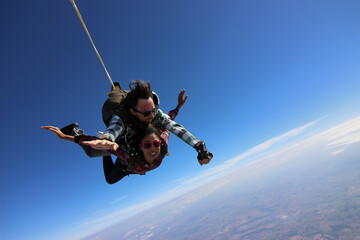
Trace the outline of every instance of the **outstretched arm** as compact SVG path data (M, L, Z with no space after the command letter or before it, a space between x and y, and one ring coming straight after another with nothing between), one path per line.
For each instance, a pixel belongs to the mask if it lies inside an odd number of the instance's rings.
M40 128L48 130L56 134L57 137L63 140L67 140L70 141L75 142L75 137L70 135L65 135L67 134L62 133L58 127L50 126L43 126Z
M117 143L106 140L102 140L98 139L96 140L88 141L84 141L81 143L90 146L95 149L100 150L111 150L116 151L118 148L119 147Z
M83 134L75 136L68 135L63 133L59 128L52 126L42 126L41 128L48 130L54 133L58 138L76 143L82 148L89 157L95 157L106 156L110 154L114 154L118 156L121 154L117 151L118 145L115 143L110 142L106 140L98 140L98 138Z
M95 140L89 140L81 141L81 144L87 145L95 149L100 150L111 150L116 151L118 147L119 147L117 143L108 141L106 140L101 140L97 139ZM61 131L58 127L50 126L42 126L41 128L51 131L56 134L57 137L63 140L66 140L70 141L75 142L75 136L67 135L62 132ZM84 135L85 138L87 138L87 135Z
M198 139L194 136L182 126L174 121L179 109L184 105L186 101L188 96L184 97L185 93L185 90L183 90L179 93L178 100L178 104L175 110L170 111L168 115L164 114L160 109L158 110L159 114L159 118L160 122L164 128L168 130L180 138L185 142L193 147L198 153L198 160L200 165L207 164L210 162L213 156L210 152L208 152L205 146L205 142Z

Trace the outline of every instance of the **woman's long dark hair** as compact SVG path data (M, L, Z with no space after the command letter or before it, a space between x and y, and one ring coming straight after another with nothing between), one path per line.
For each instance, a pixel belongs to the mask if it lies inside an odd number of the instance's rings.
M155 134L160 140L161 138L160 134L161 135L159 130L152 125L151 124L149 125L139 134L139 138L138 139L139 143L141 143L144 137L149 134Z
M167 144L161 136L160 130L156 128L151 124L140 133L142 134L139 134L139 143L141 143L145 136L149 134L155 134L161 141L161 151L160 149L161 158L164 158L166 154L167 156L168 154L168 148Z

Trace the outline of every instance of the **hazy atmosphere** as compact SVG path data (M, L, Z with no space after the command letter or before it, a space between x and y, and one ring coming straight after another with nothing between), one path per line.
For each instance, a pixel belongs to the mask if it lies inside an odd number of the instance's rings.
M111 77L127 90L131 80L141 79L151 82L151 88L160 96L160 108L166 112L176 107L178 93L184 88L189 97L175 120L200 139L215 156L208 165L199 166L196 151L175 136L170 134L169 153L160 167L143 176L131 175L112 185L105 181L101 158L88 158L77 144L58 139L53 133L39 128L45 125L62 127L76 121L90 136L105 129L101 116L101 108L110 89L110 83L74 10L70 1L0 1L1 121L3 129L0 194L0 239L277 239L359 239L360 213L359 157L360 127L360 33L360 1L287 1L238 1L232 0L214 1L133 0L75 1Z

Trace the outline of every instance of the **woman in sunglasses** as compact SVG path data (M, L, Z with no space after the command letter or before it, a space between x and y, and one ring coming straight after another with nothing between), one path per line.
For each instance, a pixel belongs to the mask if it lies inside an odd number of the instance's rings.
M169 132L168 130L161 132L156 128L150 125L145 130L142 134L141 139L139 142L139 155L137 159L137 165L129 170L127 165L128 163L128 157L126 153L122 147L117 147L117 150L110 149L106 151L108 151L112 154L116 155L117 157L115 164L113 162L110 156L104 157L103 159L103 163L105 178L108 183L111 184L115 183L124 177L130 174L138 174L143 175L147 172L157 168L162 162L163 158L167 155ZM109 147L113 147L110 144ZM110 143L113 144L117 143Z
M164 129L160 131L150 124L139 136L138 143L139 141L139 147L136 152L137 156L137 165L133 167L129 168L129 158L125 146L120 146L116 143L105 140L100 140L96 137L85 135L78 137L67 135L61 132L59 128L52 126L45 126L41 128L54 132L60 139L76 142L81 145L95 146L103 145L99 148L95 148L99 151L102 151L117 156L116 162L114 164L110 155L104 157L103 162L104 172L106 181L110 184L116 183L124 177L130 174L139 174L143 175L147 172L157 168L161 164L163 159L167 154L169 134L168 130ZM168 113L169 116L173 121L181 108L185 103L188 96L184 97L185 90L182 90L179 95L178 100L178 104L176 108Z
M79 144L90 145L103 143L102 151L104 151L110 154L118 156L114 164L111 156L104 156L103 161L104 173L106 181L110 184L116 183L124 177L130 174L136 174L145 175L145 173L159 167L163 159L168 154L168 147L169 131L164 128L162 132L150 124L140 135L138 140L139 144L137 162L136 166L129 168L129 159L125 146L120 146L116 143L105 140L99 140L98 138L85 135L79 140ZM178 109L175 109L167 113L173 120L178 113Z

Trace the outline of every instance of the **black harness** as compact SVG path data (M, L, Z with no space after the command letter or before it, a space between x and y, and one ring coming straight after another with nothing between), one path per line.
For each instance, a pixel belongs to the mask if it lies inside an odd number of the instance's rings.
M132 116L126 108L123 101L130 90L122 90L118 84L119 88L117 89L112 89L112 91L108 93L109 98L104 102L102 109L102 117L105 124L108 127L111 119L113 115L119 116L123 122L123 131L121 135L116 138L115 142L120 146L126 146L127 150L127 154L129 159L128 163L127 171L130 172L138 167L140 161L145 161L143 155L143 154L137 145L139 138L139 133L147 127L147 124L141 123L136 117ZM163 158L168 152L167 144L162 141L161 150L161 154ZM151 124L155 127L159 129L161 128L160 124L155 116ZM153 93L154 104L159 105L159 99L155 93Z

